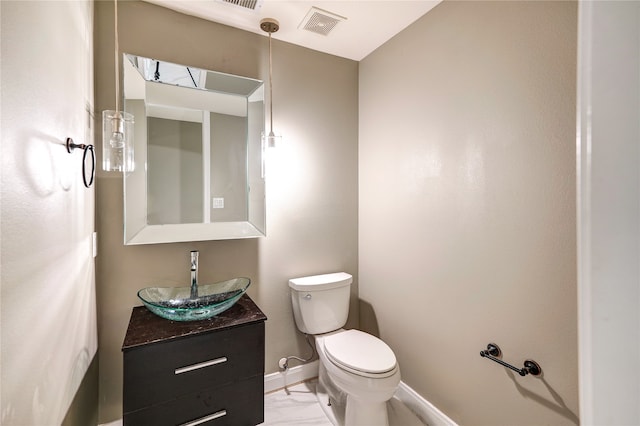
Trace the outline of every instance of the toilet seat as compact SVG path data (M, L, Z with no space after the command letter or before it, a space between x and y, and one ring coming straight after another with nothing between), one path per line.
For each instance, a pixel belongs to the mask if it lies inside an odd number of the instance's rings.
M376 337L358 330L347 330L325 337L323 340L325 351L329 360L334 364L340 368L360 376L375 378L387 377L393 375L397 368L397 361L395 355L389 346L384 342Z

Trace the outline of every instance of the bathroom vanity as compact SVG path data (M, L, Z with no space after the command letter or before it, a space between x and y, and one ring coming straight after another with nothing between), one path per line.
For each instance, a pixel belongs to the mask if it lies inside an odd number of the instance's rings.
M148 425L255 425L264 422L264 323L266 316L246 294L234 306L215 317L199 321L183 322L171 321L158 317L144 307L134 307L123 345L123 418L125 426Z

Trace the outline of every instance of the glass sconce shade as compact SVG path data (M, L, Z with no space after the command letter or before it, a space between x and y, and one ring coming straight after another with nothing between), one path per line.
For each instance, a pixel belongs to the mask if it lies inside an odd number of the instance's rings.
M275 150L273 149L281 144L282 139L282 135L276 135L272 130L268 133L263 131L261 136L262 140L262 166L261 177L265 179L266 173L267 163L274 160L269 160L268 158L273 156Z
M105 110L102 114L102 137L103 154L102 158L103 170L108 171L131 172L134 168L133 136L134 124L134 120L133 115L122 111Z

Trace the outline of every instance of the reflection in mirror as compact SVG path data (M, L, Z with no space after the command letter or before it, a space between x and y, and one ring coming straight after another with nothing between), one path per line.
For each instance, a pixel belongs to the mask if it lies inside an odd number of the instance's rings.
M135 116L134 152L135 162L134 171L124 176L125 244L142 244L258 237L265 235L265 187L262 172L261 134L264 128L264 87L262 81L127 54L123 54L125 110Z

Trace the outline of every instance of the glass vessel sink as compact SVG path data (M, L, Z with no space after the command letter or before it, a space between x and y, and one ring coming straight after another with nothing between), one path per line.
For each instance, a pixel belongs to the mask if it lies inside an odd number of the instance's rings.
M138 296L150 311L163 318L176 321L192 321L206 319L219 314L233 306L246 291L250 284L250 278L235 278L230 280L198 286L197 296L192 297L190 287L151 287L140 290Z

